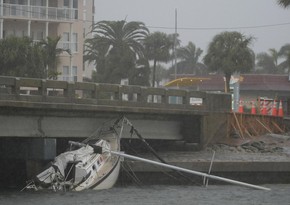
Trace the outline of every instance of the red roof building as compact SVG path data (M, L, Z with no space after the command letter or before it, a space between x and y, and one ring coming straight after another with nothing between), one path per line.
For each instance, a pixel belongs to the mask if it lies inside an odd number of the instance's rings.
M290 102L289 105L289 109L287 109L287 102L290 101L290 84L289 75L259 74L241 74L239 80L240 84L239 88L240 92L240 99L244 101L246 106L250 106L252 101L256 101L260 98L267 98L271 99L282 100L284 105L283 106L285 111L290 110ZM225 88L225 83L224 76L220 74L215 75L211 75L198 77L196 76L188 75L178 76L178 78L187 77L191 77L195 79L206 78L206 80L201 80L199 81L195 80L193 85L187 86L186 85L186 89L190 89L202 91L209 91L224 92ZM183 85L179 85L180 88Z

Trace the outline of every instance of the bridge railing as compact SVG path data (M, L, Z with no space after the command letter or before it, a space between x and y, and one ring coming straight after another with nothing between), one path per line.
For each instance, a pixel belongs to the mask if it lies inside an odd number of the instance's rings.
M35 103L45 102L50 103L63 103L86 104L94 105L115 106L143 107L169 109L192 109L200 111L206 110L217 111L229 111L231 107L231 99L229 94L221 94L196 91L190 91L178 89L156 88L138 86L134 86L110 84L103 84L83 82L75 82L59 81L28 78L23 78L0 76L0 101L23 101Z

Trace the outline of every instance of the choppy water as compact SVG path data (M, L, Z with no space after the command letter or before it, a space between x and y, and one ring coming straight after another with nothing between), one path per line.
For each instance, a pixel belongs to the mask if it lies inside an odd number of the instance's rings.
M207 188L199 186L167 186L163 185L134 187L136 186L121 187L117 187L107 190L93 191L95 190L89 190L81 192L60 192L56 193L52 192L29 192L7 191L0 191L0 205L37 205L51 205L55 204L62 205L95 205L100 204L104 205L108 204L129 205L147 204L150 205L161 204L167 205L174 204L183 205L187 204L194 205L198 204L209 205L215 205L219 204L226 205L277 205L290 205L290 184L272 184L264 186L271 188L271 191L262 191L238 186L228 185L209 185Z

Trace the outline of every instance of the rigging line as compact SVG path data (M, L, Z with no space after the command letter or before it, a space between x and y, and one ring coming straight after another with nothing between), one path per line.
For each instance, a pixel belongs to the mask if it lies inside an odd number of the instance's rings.
M272 27L285 26L290 25L290 22L283 22L285 23L266 24L262 25L246 26L227 27L177 27L178 30L221 30L240 29L252 29L267 28ZM52 16L52 15L44 13L45 12L38 12L25 10L23 9L13 8L13 10L21 11L23 12L35 14L41 14L45 15ZM162 29L171 30L175 30L175 27L159 26L149 26L151 25L145 27L151 28ZM85 22L93 23L96 21L89 20L77 19L68 17L65 19L71 20L75 20ZM8 6L4 5L0 5L0 7L7 8L11 8Z
M135 134L141 141L142 142L143 142L148 150L161 162L165 164L168 164L164 159L160 157L157 153L148 143L142 136L138 131L138 130L134 128L133 124L125 117L124 118L125 123L127 123L127 125L131 127L130 134L131 132L131 135ZM182 173L180 172L175 170L175 172L179 174L179 175L192 182L192 183L196 183L188 177Z
M181 181L181 179L176 177L169 173L163 170L161 170L162 173L174 179L174 180L178 180ZM134 148L133 148L127 143L125 143L125 141L123 141L123 144L126 144L127 146L127 148L134 152L134 155L137 156L139 155ZM196 182L192 181L190 181L194 184L198 184ZM132 172L135 172L132 170L131 168ZM130 165L128 164L127 164L128 166Z
M27 188L31 186L33 186L33 188L35 188L35 184L33 180L31 180L25 187L20 190L20 192L21 192Z
M139 154L130 144L125 141L122 141L122 142L124 149L128 150L126 151L131 151L135 156L139 156Z
M134 173L134 175L131 173L130 172L125 166L123 163L121 165L123 169L129 178L130 178L137 184L135 185L141 186L142 184L142 183L137 176L136 177Z
M114 118L110 118L112 119L108 119L107 121L101 123L102 125L100 126L89 135L89 137L82 141L82 143L86 143L90 140L93 139L97 139L102 131L103 127L107 125L108 123L109 125L112 121L116 121L117 120ZM122 117L120 117L119 119L118 117L118 122L120 121ZM116 126L116 122L115 122L114 126Z

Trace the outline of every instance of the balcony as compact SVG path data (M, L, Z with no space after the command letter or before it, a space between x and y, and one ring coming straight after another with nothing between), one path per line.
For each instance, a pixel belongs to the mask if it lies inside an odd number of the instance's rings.
M37 20L54 21L60 21L69 22L74 21L79 18L78 17L78 10L76 9L66 8L50 7L25 5L13 4L8 4L4 3L3 6L3 16L4 18L17 19ZM0 12L0 18L1 16L1 10Z

